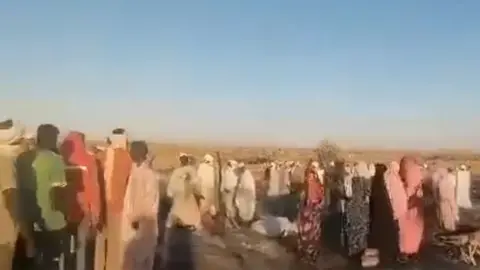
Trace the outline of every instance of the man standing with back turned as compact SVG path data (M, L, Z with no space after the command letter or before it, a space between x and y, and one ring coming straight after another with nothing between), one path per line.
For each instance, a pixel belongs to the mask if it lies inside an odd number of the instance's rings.
M57 143L59 131L56 126L49 124L41 124L37 130L37 149L35 158L32 165L34 171L37 205L32 205L31 219L33 222L33 232L37 255L36 265L38 270L52 270L63 269L64 259L69 247L68 242L69 238L66 230L66 226L64 202L66 188L65 165L62 157L58 154Z
M111 143L106 150L104 170L106 206L107 223L106 224L107 249L106 260L106 270L118 270L122 268L123 260L121 234L121 225L124 202L124 198L132 166L132 162L128 148L128 142L126 133L124 129L119 128L112 131L112 134L108 137Z

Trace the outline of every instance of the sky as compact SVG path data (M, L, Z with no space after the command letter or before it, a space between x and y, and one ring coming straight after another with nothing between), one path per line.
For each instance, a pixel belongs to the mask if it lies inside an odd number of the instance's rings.
M135 139L297 146L313 146L323 139L329 139L344 145L357 147L454 148L480 148L480 118L476 109L480 100L480 1L421 0L387 1L253 0L153 1L99 0L71 1L0 1L0 117L12 117L33 128L40 123L55 123L64 131L81 130L93 137L103 137L116 126L126 127Z

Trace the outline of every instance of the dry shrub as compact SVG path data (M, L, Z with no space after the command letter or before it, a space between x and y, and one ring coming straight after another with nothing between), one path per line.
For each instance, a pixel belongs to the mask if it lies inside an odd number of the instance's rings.
M342 149L335 143L329 140L322 140L314 151L316 155L319 162L325 167L327 167L329 163L338 159L341 158L342 154Z

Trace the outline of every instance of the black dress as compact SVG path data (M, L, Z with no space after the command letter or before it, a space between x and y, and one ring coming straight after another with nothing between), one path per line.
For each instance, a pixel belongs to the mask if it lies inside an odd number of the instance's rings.
M395 260L398 253L398 225L394 219L391 203L388 194L385 184L384 174L387 168L382 164L376 164L376 173L372 180L370 206L370 220L369 247L379 250L380 262L383 265L392 263Z

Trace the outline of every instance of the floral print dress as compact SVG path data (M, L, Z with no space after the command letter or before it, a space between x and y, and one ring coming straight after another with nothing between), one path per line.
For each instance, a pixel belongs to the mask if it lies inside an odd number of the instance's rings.
M370 180L363 177L355 177L352 180L352 194L350 198L346 203L346 207L344 224L346 251L349 256L356 255L364 251L368 247L369 219L370 208L369 204L370 188Z
M306 196L300 203L299 219L298 224L299 229L298 240L298 250L300 259L304 262L310 265L315 265L320 252L321 244L321 216L322 212L324 187L315 171L311 170L307 170L306 177Z

